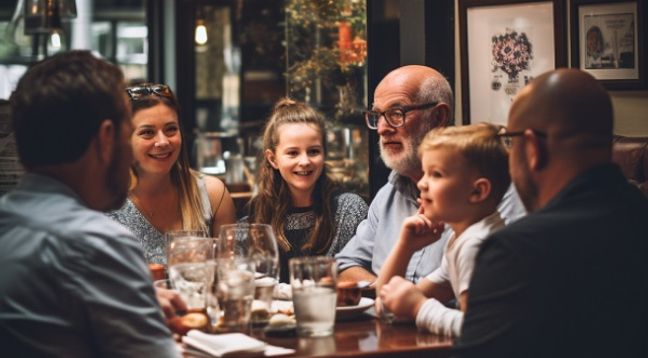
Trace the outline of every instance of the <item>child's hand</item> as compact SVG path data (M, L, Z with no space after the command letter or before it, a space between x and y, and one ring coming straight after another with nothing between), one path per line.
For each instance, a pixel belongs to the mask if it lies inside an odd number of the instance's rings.
M394 276L387 284L383 285L380 291L380 299L385 308L398 317L406 317L415 319L418 311L427 298L423 294L413 283L399 276Z
M406 218L403 224L400 241L404 245L409 249L413 251L416 251L439 240L444 230L444 224L439 222L433 222L423 214L423 209L421 207L416 215Z

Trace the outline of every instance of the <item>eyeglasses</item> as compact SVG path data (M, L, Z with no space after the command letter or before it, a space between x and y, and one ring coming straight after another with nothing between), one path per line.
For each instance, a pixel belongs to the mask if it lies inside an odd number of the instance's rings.
M127 88L126 91L132 101L136 101L144 97L151 95L156 95L164 97L172 97L172 92L169 86L162 84L146 84L144 85L136 86Z
M430 103L393 107L383 112L370 110L371 111L365 111L365 118L368 128L375 130L378 128L378 124L380 117L384 116L387 122L391 127L396 128L402 127L405 122L405 118L407 113L414 110L419 110L434 107L439 104L436 102L430 102Z
M512 146L512 138L518 136L523 136L526 130L517 131L513 131L509 132L506 127L502 126L498 131L497 135L502 141L502 142L507 149L510 149ZM534 129L530 129L533 133L539 137L543 138L547 138L547 133Z

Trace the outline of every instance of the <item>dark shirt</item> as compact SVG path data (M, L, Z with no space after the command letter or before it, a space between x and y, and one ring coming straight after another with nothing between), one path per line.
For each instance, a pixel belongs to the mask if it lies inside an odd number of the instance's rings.
M456 347L458 357L648 357L648 200L623 177L617 166L605 165L590 170L576 178L542 209L492 235L483 245L478 255L461 336Z
M334 223L332 243L325 254L327 256L333 256L343 248L355 233L357 227L362 220L366 218L368 206L361 197L352 193L343 193L332 197L332 209L334 213ZM295 257L308 256L314 254L309 250L302 250L301 248L308 238L312 230L315 223L316 214L311 207L305 208L294 208L290 209L285 222L284 232L292 248L288 251L283 251L279 246L280 282L288 284L290 280L288 263L290 258ZM247 216L238 221L243 222L249 221L249 217Z

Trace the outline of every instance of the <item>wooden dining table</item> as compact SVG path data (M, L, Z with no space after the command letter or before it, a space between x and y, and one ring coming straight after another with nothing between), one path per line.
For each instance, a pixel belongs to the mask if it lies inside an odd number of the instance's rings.
M449 337L440 336L418 330L413 322L386 323L376 317L372 307L367 312L345 320L336 321L333 335L328 337L310 338L297 337L294 333L289 336L271 336L262 329L252 329L250 335L271 345L286 348L294 349L295 353L284 357L402 357L411 358L420 357L441 358L450 357L453 339ZM205 355L194 355L185 351L184 358L205 358Z
M295 354L286 357L408 357L406 358L423 357L437 358L442 357L450 357L453 342L452 338L440 336L418 330L413 322L395 323L385 323L370 313L365 313L359 316L349 320L335 322L335 333L331 337L311 338L289 337L269 337L261 331L253 331L254 336L272 345L295 349Z

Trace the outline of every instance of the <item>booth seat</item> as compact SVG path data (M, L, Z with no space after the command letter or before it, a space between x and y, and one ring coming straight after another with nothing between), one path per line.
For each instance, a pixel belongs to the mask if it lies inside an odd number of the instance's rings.
M648 197L648 137L637 137L617 136L615 135L613 141L613 161L620 166L624 175L632 182L637 185L642 192Z

